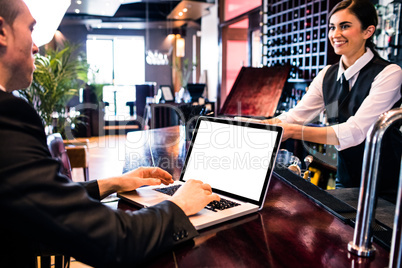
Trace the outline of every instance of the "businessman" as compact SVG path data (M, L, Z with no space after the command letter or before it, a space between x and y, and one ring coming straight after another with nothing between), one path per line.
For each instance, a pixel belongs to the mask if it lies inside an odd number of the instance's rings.
M133 190L143 185L169 184L173 182L171 175L159 168L141 168L117 177L83 183L75 183L59 173L60 163L51 157L47 147L43 125L35 110L23 100L13 95L11 91L28 87L32 81L34 66L34 55L38 50L31 37L35 22L23 0L0 0L0 209L1 213L0 228L2 248L0 252L0 267L31 267L35 265L36 256L45 247L55 252L74 257L83 262L96 267L131 267L153 257L179 243L193 238L197 233L187 217L197 212L211 201L220 199L217 195L212 194L210 186L194 180L188 182L169 200L152 207L134 212L127 212L111 209L98 201L112 192L121 192Z

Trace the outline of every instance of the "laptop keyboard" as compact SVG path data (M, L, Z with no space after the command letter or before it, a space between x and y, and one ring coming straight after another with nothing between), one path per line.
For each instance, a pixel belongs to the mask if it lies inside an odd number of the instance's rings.
M221 197L220 201L213 201L208 204L205 208L215 212L217 212L217 210L224 210L233 207L238 206L241 204L222 198ZM153 189L155 190L162 193L172 196L178 189L181 185L176 185L172 186Z

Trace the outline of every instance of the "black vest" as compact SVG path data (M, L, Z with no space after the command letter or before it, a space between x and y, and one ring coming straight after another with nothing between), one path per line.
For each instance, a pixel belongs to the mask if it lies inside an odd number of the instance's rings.
M390 63L380 58L375 56L367 65L362 68L355 83L347 96L342 103L338 103L338 99L340 83L336 81L339 65L339 63L333 65L328 69L323 81L323 95L328 117L329 124L345 123L347 119L355 114L364 100L369 94L374 78ZM393 195L398 185L399 168L401 157L401 143L402 139L399 130L390 128L386 133L383 139L381 154L378 184L380 192ZM361 175L365 141L360 144L338 152L338 182L344 187L360 187ZM401 99L392 107L395 108L400 106Z

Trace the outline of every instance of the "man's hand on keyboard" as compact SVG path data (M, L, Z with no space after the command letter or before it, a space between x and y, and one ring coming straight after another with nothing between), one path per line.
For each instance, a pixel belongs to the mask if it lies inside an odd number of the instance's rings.
M220 200L219 196L213 193L209 184L206 184L201 181L197 180L189 180L180 187L177 191L170 199L171 202L173 202L182 209L187 216L195 214L205 207L206 205L215 200L218 201Z
M110 194L115 192L119 193L123 192L132 191L142 186L147 185L158 185L163 184L168 185L174 182L171 175L167 172L159 168L155 167L141 167L131 171L119 176L106 179L98 180L99 191L101 198L105 197Z

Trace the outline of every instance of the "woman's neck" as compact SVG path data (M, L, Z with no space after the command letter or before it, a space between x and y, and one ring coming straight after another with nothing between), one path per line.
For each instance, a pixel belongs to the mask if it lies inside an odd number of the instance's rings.
M345 70L349 68L351 66L362 56L366 53L366 49L364 46L363 49L362 49L357 52L356 52L351 56L342 55L342 63Z

